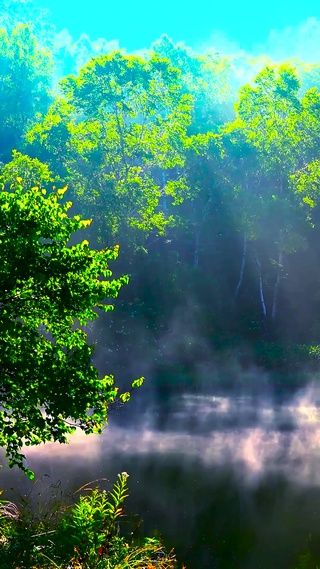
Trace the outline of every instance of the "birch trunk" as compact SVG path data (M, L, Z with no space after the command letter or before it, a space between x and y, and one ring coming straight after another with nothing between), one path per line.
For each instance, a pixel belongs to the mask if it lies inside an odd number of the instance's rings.
M263 285L261 267L261 263L256 255L255 259L259 269L259 274L258 272L259 280L259 293L262 312L264 319L266 319L267 313L266 306L263 289Z
M246 263L247 243L247 237L245 234L243 242L243 248L241 265L238 283L236 287L235 294L236 299L239 293L239 292L242 285L243 279Z
M274 288L273 297L272 309L271 316L271 321L275 321L277 313L277 307L278 295L279 287L281 279L281 271L283 267L284 255L282 251L279 252L278 263L277 276Z

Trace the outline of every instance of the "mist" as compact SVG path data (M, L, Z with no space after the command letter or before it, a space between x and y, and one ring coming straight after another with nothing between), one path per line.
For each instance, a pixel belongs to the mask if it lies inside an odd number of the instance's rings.
M191 568L205 567L272 568L276 562L289 569L306 545L316 552L319 533L320 481L319 467L320 389L311 383L291 397L280 398L275 396L265 383L264 394L253 393L244 388L241 394L208 395L205 391L174 396L166 404L141 392L135 394L129 422L127 409L110 415L110 423L101 437L78 433L71 437L69 445L47 444L38 448L27 448L28 466L37 472L38 481L35 488L16 472L2 472L3 485L7 487L6 496L12 496L8 487L13 486L16 499L20 491L24 498L33 500L35 509L38 503L49 502L50 493L59 491L59 481L63 480L63 492L72 492L88 481L106 477L109 481L99 483L107 489L120 471L130 471L129 485L131 492L128 508L144 519L143 530L150 533L157 527L170 547L174 545L179 558ZM145 410L137 412L136 402L139 397L143 400ZM249 379L242 377L243 385Z

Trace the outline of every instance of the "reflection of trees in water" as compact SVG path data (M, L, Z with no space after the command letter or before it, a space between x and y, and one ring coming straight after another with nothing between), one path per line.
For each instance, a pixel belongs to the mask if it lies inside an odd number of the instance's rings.
M110 417L111 425L102 437L76 435L68 446L49 445L28 451L30 466L39 474L45 473L51 474L38 487L45 501L49 484L61 479L64 491L68 492L95 478L107 477L111 482L119 471L130 472L130 495L127 511L136 512L144 521L141 532L148 535L155 527L164 535L167 547L174 546L178 557L191 569L256 569L293 568L299 551L304 551L307 538L311 549L316 550L320 524L319 425L305 412L315 395L305 392L290 401L275 405L252 397L232 398L222 395L192 395L169 400L171 412L161 430L155 428L156 421L150 411L141 417L141 424L132 417L132 424L124 428L117 426L122 416ZM20 473L2 471L3 485L25 493L31 485ZM229 418L238 412L241 419L233 428ZM290 429L280 428L288 419L292 419ZM188 421L191 416L193 423L192 430Z

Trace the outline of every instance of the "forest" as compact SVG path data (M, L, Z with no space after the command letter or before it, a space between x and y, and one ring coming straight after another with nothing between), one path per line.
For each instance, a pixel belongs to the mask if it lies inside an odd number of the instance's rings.
M244 369L251 365L285 374L318 369L320 356L320 64L293 59L276 64L266 57L230 56L212 50L202 54L163 35L141 54L129 54L122 50L112 50L106 40L93 42L85 34L72 43L63 43L47 13L29 1L0 1L0 174L1 310L0 329L1 379L0 445L5 447L10 466L19 465L31 478L33 474L25 465L21 447L54 440L64 443L75 427L65 422L71 416L86 433L101 432L109 407L128 404L132 392L151 374L159 389L176 389L179 382L197 385L197 379L212 361L234 360ZM114 506L99 504L113 514L113 525L120 513L119 504L126 495L126 476L119 476ZM165 562L159 553L156 567L173 567L173 557ZM123 386L131 382L120 396L113 376ZM82 567L101 568L88 558ZM138 555L136 564L113 567L144 567ZM157 548L157 542L149 541L148 549Z
M237 60L215 53L198 56L182 44L175 45L166 35L157 40L143 56L129 55L119 52L103 53L104 46L93 46L84 36L72 46L57 47L54 43L54 33L42 12L30 15L24 7L23 16L32 19L34 26L14 23L22 17L7 10L1 32L1 115L0 149L3 181L9 186L18 174L30 185L68 187L68 197L77 213L94 220L88 234L93 245L121 246L118 270L130 275L130 286L123 290L111 341L123 343L135 352L137 333L149 330L144 339L159 358L171 360L160 340L168 333L174 334L175 313L188 313L190 333L194 338L204 338L209 350L235 343L244 345L262 340L281 345L316 345L318 338L319 267L318 252L318 159L319 65L292 60L277 66L263 58ZM203 357L198 340L177 349L191 360Z

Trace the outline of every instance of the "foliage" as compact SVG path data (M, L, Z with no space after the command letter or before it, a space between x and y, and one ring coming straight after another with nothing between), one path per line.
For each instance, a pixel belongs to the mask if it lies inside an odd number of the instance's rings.
M40 47L30 29L28 25L17 25L11 32L7 32L5 28L0 28L0 156L2 160L6 160L14 148L21 148L22 137L26 131L34 122L37 114L40 115L46 112L51 99L52 60L49 52L45 49Z
M32 0L1 0L0 5L0 16L1 26L6 29L9 34L14 30L18 23L24 25L28 25L32 33L37 39L40 45L50 48L52 48L55 29L50 19L50 14L49 10L41 8L35 4Z
M174 203L182 202L187 192L186 182L183 175L184 155L192 101L188 95L182 93L178 80L179 71L171 67L167 60L154 56L147 60L134 56L126 56L117 51L111 54L97 57L79 71L79 75L66 78L60 83L65 99L56 102L42 122L34 126L27 134L30 150L50 163L52 168L70 182L70 188L85 212L91 211L99 223L101 230L110 238L127 231L127 227L134 227L148 233L154 229L161 233L172 220L163 202L171 198ZM60 149L56 158L51 151L52 147Z
M111 405L128 402L133 389L143 384L140 377L121 395L111 375L102 376L92 364L95 342L108 354L108 363L123 370L155 369L162 390L171 366L174 386L178 376L189 382L212 369L212 358L232 354L240 365L256 364L279 372L279 388L283 390L283 371L292 372L290 388L300 382L299 369L316 370L319 365L320 259L319 255L320 203L320 119L319 66L294 61L277 65L264 56L251 60L244 54L229 58L212 50L201 55L163 35L141 57L114 50L107 40L93 42L84 34L77 40L57 35L47 16L28 0L0 1L0 181L1 296L0 301L0 445L6 448L10 466L19 465L32 477L23 462L22 447L54 440L64 443L77 426L87 433L102 431ZM175 567L174 559L154 538L139 544L119 534L127 488L124 473L108 495L93 487L66 511L59 510L56 517L33 519L29 511L24 517L14 504L2 502L0 553L7 567L49 568ZM112 318L102 318L129 277L113 277L108 265L118 257L119 242L126 255L118 260L117 273L130 272L131 286L122 288L122 300ZM312 566L313 556L305 553L298 562L299 568ZM70 216L71 200L78 215ZM89 322L101 315L94 327Z
M122 521L128 518L124 513L124 501L128 496L127 473L123 472L119 475L111 491L101 491L97 488L86 485L79 490L80 496L76 502L69 506L64 499L60 504L55 503L51 510L39 516L32 516L30 510L20 509L10 502L2 500L0 507L0 527L1 531L0 548L1 561L7 569L16 568L18 563L26 569L47 569L55 567L59 569L70 567L81 569L152 569L173 569L178 566L173 552L166 553L160 541L155 538L139 538L128 536L128 532L122 532Z
M182 43L174 44L168 36L163 34L160 39L153 43L151 47L153 52L159 57L168 59L173 67L180 70L180 81L183 92L192 96L194 101L192 124L189 129L190 134L204 133L217 130L218 126L233 118L232 105L236 97L233 91L231 79L232 73L232 64L230 58L215 53L207 53L200 56Z
M67 416L73 416L85 430L100 429L106 414L105 408L117 395L112 376L100 380L91 366L92 349L82 328L98 309L108 310L101 298L113 297L127 278L109 280L108 262L116 258L118 249L110 246L119 242L127 254L123 264L131 277L131 287L124 291L119 311L113 316L114 332L103 321L101 337L115 362L120 352L122 368L141 365L136 350L147 350L157 367L171 359L163 344L184 345L188 366L196 365L191 345L206 345L208 351L233 337L265 344L256 357L267 367L273 362L315 362L316 355L298 347L318 345L320 296L318 290L320 267L318 251L319 225L319 168L320 108L316 66L307 69L293 63L276 65L266 58L224 57L213 51L200 56L182 44L175 44L164 35L142 57L116 51L95 56L75 74L63 78L56 94L50 92L53 53L40 48L29 26L9 24L1 32L0 114L2 118L2 196L3 290L2 311L3 399L10 410L15 400L16 416L3 417L9 424L3 434L3 446L9 439L14 454L23 440L30 444L53 438L64 440ZM51 184L67 185L77 212L95 220L94 225L62 217L69 230L59 235L60 213L67 215L68 202L55 188L48 198L41 192ZM75 230L82 229L85 242L70 246ZM91 243L108 243L102 253L89 248L88 237ZM80 50L89 54L90 42L82 36ZM23 177L23 189L10 190L17 177ZM249 81L237 93L241 74ZM55 388L48 392L49 368ZM185 357L179 348L172 359ZM189 314L189 321L180 318L179 313ZM201 341L188 342L201 333ZM129 400L130 392L122 395L122 401ZM93 421L88 418L89 409L93 409ZM19 442L13 443L14 428ZM200 361L204 350L197 350ZM95 327L91 339L97 340Z
M43 189L49 185L59 182L59 178L52 173L46 164L42 163L36 158L33 159L13 149L12 156L12 160L3 166L0 173L0 180L8 190L16 181L19 176L23 179L24 190L29 190L34 187L37 187Z
M98 372L91 364L93 348L87 342L87 336L81 327L98 316L96 310L109 311L114 307L105 300L117 297L120 288L129 281L126 275L112 280L108 262L117 259L119 247L97 251L90 249L87 239L71 246L69 243L73 233L88 226L92 221L67 216L72 203L59 204L67 189L53 190L47 197L46 190L35 187L25 190L22 179L18 178L10 190L0 192L0 221L1 263L0 277L2 296L0 300L1 407L0 418L1 430L0 445L6 447L10 466L16 464L22 467L23 456L20 451L22 445L33 445L52 440L66 443L66 436L76 429L68 420L72 419L87 433L100 432L107 419L108 406L116 400L118 392L112 376L99 377ZM128 394L123 394L122 399L128 399Z
M297 344L281 343L262 341L264 342L256 342L254 347L255 351L255 355L257 363L267 369L271 369L277 371L291 371L298 370L302 365L306 371L308 369L313 371L318 369L320 354L320 347L306 344Z

